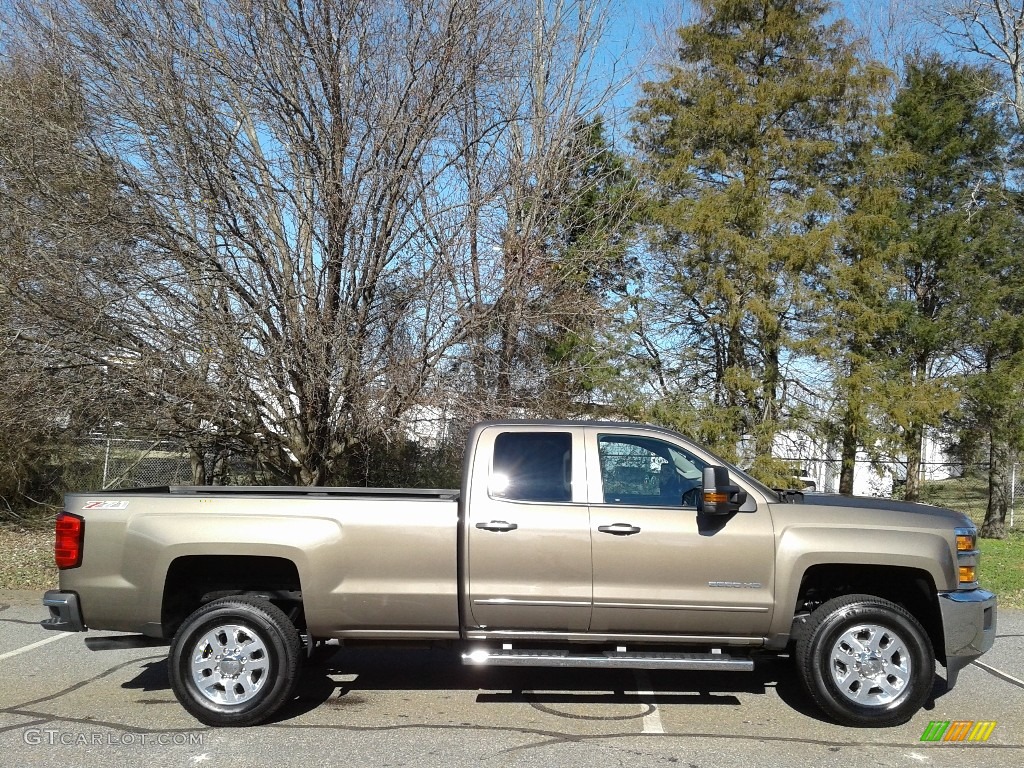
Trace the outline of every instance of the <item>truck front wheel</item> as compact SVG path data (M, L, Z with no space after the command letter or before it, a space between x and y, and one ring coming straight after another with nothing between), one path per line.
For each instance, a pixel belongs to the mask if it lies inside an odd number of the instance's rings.
M821 709L841 724L864 727L894 726L907 722L926 702L932 691L935 659L931 643L920 623L901 606L870 595L850 595L828 601L814 611L796 645L796 663L802 684Z
M264 722L291 697L298 675L301 657L301 643L297 631L282 611L265 600L243 597L230 597L211 601L194 612L183 622L171 645L169 659L169 676L172 689L181 705L202 723L214 726L247 726Z

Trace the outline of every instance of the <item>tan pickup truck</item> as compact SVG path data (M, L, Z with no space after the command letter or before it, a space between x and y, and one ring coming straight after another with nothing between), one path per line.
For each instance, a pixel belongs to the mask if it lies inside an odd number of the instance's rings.
M211 725L260 724L291 697L303 656L321 641L390 643L415 640L459 645L467 664L739 671L752 670L756 655L791 652L806 691L822 710L843 725L886 726L906 722L931 696L937 659L951 687L960 669L991 647L996 631L996 596L979 589L975 528L955 511L903 502L774 491L675 433L651 426L598 422L507 422L476 425L467 443L462 490L243 487L178 487L68 495L56 525L60 589L45 593L48 630L119 630L170 640L169 677L176 697L198 720Z

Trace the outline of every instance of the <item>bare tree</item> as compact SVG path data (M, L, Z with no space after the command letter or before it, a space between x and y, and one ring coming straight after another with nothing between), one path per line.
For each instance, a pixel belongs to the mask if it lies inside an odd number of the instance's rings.
M1009 78L1011 89L1006 98L1015 115L1019 127L1024 130L1024 3L1020 0L944 0L930 14L931 20L942 28L953 45L961 51L976 55L997 65Z
M103 368L81 352L81 345L64 334L61 318L75 317L77 323L102 325L101 306L102 287L89 280L99 264L113 273L121 269L118 247L122 232L116 186L107 166L83 143L87 130L77 83L49 61L27 59L9 48L0 62L0 382L0 498L0 516L16 514L18 509L45 509L44 503L54 502L67 466L74 464L72 441L126 408L126 403L108 390Z
M553 382L573 379L578 360L555 359L544 349L555 337L600 323L607 311L590 280L623 258L619 240L634 203L628 195L605 194L624 181L621 167L609 161L609 148L601 134L601 113L623 81L608 75L615 68L598 65L600 43L608 28L610 5L579 0L527 0L521 4L523 26L513 61L513 76L502 84L497 114L505 128L496 138L492 154L466 169L469 187L484 192L491 209L475 232L466 299L488 321L476 327L467 361L472 366L472 383L458 407L473 418L498 416L513 411L521 415L565 415L571 394Z
M198 482L214 471L204 457L242 449L272 472L304 484L358 480L367 444L394 439L417 405L446 403L444 373L483 327L491 327L514 273L494 255L506 232L523 232L506 192L528 176L537 201L569 170L560 163L573 121L594 108L586 95L594 80L583 64L594 41L595 12L586 2L467 0L361 2L357 0L291 0L131 2L127 0L55 0L18 4L20 32L80 81L97 157L108 158L120 190L132 202L123 224L131 239L131 263L103 274L83 268L103 296L58 316L78 345L126 389L146 397L156 418L192 443ZM39 255L38 270L62 274L46 252Z
M927 28L920 9L928 7L930 0L864 0L853 0L844 5L856 30L864 39L873 57L884 63L895 71L901 72L904 60L915 52L929 47Z

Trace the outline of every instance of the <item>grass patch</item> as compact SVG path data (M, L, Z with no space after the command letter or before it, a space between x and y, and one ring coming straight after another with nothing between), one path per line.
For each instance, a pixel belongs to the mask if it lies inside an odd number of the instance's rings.
M54 535L52 528L25 528L3 525L0 529L0 589L29 590L42 590L56 588L58 579L53 557Z
M1024 608L1024 531L1014 530L1003 539L979 539L979 548L981 552L980 579L982 587L996 593L1002 607Z
M979 539L979 548L982 554L980 574L981 586L999 596L1001 606L1013 608L1024 608L1024 526L1024 499L1017 499L1016 524L1015 529L1009 529L1005 539ZM955 510L968 515L979 528L984 520L987 504L988 492L987 481L984 477L969 476L922 483L921 501Z
M955 510L966 514L979 525L984 518L987 506L988 494L987 480L983 477L967 476L938 481L927 481L922 483L920 498L922 502Z

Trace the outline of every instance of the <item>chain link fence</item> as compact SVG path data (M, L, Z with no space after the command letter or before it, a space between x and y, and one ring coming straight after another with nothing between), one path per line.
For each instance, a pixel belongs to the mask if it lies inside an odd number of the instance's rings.
M171 441L110 438L97 437L84 439L79 446L79 464L74 470L75 477L68 479L69 484L74 483L79 489L106 489L171 485L190 485L193 479L192 469L187 450L181 445Z
M64 465L62 483L65 490L96 490L194 484L193 468L188 449L176 441L93 437L78 442L73 458ZM370 446L359 462L349 467L347 474L331 478L328 484L378 487L455 487L459 484L462 447L454 442L438 440L432 443L414 442ZM207 482L230 485L271 485L288 484L288 480L254 464L247 456L225 452L215 457L205 456Z
M967 514L978 523L984 519L988 504L989 492L988 465L975 464L962 467L960 474L943 477L929 476L927 465L924 469L920 501L958 510ZM1024 496L1024 481L1021 464L1014 464L1011 469L1011 475L1007 483L1007 500L1008 508L1006 523L1008 527L1014 527L1018 521Z

